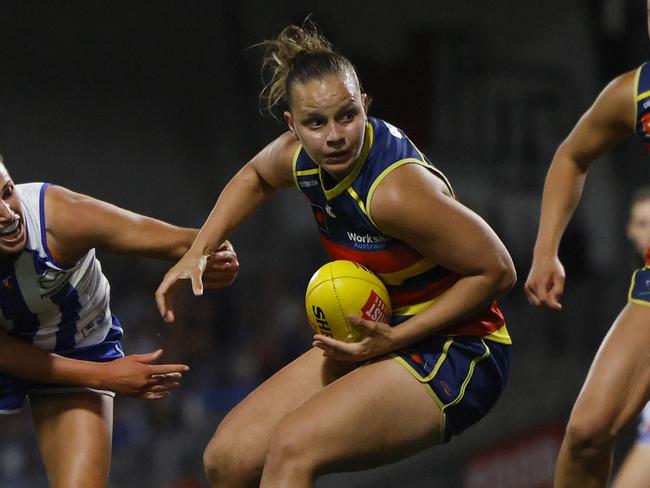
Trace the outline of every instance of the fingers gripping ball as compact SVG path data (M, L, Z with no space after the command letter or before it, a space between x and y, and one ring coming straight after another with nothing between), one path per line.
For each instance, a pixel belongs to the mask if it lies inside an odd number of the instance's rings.
M371 321L388 323L391 315L391 306L388 291L380 279L373 273L362 265L351 261L337 260L326 264L316 271L310 280L307 288L305 302L308 319L311 326L317 333L348 342L358 341L361 337L361 333L349 322L348 315L356 315Z

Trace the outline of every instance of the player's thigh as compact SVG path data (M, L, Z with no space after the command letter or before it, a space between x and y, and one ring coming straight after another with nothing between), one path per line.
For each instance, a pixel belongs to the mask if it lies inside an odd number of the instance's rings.
M333 361L324 357L321 350L313 348L277 372L244 399L227 415L219 426L206 451L208 459L211 454L218 455L226 451L233 457L243 456L257 464L263 464L271 436L279 422L291 411L325 386L353 369L354 365Z
M602 343L591 366L585 383L576 403L572 416L572 423L589 422L607 423L610 430L617 432L636 418L650 396L650 307L640 305L628 304L618 316Z
M91 488L106 486L110 467L113 409L113 397L91 392L76 392L46 395L33 395L30 399L31 411L39 446L51 486L57 488L82 486Z
M441 435L441 411L427 389L394 359L386 358L360 367L314 395L286 417L275 433L268 461L282 463L281 457L296 455L313 457L312 464L317 466L324 472L364 469L398 460L439 442Z

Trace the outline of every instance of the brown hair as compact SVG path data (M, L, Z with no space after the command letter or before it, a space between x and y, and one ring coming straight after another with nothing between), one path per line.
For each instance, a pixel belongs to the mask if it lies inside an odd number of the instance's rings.
M273 115L274 109L283 101L289 109L291 106L291 88L294 83L303 84L312 79L318 79L331 74L348 73L352 74L360 87L354 66L346 57L334 51L332 45L319 31L316 25L307 18L302 27L294 25L289 25L280 33L276 39L265 41L259 44L267 47L262 67L263 79L269 78L260 95L260 99L266 109Z

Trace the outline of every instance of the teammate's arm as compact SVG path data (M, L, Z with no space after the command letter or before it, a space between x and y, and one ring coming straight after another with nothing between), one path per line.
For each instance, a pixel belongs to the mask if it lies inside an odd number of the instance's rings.
M188 366L181 364L151 364L161 356L161 351L138 355L133 355L105 363L77 360L64 357L41 349L12 337L0 328L0 372L18 377L40 382L81 386L149 399L158 399L168 395L171 390L178 387L183 373L189 370Z
M581 118L563 143L559 146L548 170L544 187L540 221L531 270L525 286L526 293L531 303L557 309L561 308L560 302L564 286L564 270L558 258L558 251L561 238L580 200L589 166L612 147L633 133L635 122L634 70L615 79L602 91L588 111Z
M402 348L474 314L508 291L516 281L514 265L504 245L488 225L476 214L450 197L443 182L420 165L405 165L392 172L380 183L370 204L370 212L378 227L384 232L408 244L429 260L462 276L458 281L425 310L395 327L351 317L354 323L366 331L366 338L357 343L347 344L319 336L315 344L331 356L343 360L362 360Z
M190 279L194 293L198 295L202 294L201 279L205 265L205 257L215 249L263 202L277 189L293 185L292 162L294 154L298 147L298 141L292 133L287 132L267 146L242 168L230 181L221 193L215 205L191 247L179 262L169 270L156 292L156 299L160 313L166 322L174 322L174 316L171 297L179 279Z

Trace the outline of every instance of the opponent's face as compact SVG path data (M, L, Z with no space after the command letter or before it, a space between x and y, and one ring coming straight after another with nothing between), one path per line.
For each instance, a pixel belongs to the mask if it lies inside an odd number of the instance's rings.
M630 217L627 228L627 235L637 251L643 257L645 257L646 251L650 245L650 200L642 200L634 204L630 211Z
M290 112L285 112L284 116L290 129L298 138L309 156L335 179L340 181L350 172L362 149L367 119L366 111L367 105L367 96L361 93L356 77L352 73L346 72L308 81L304 84L295 83L291 88L292 107Z

